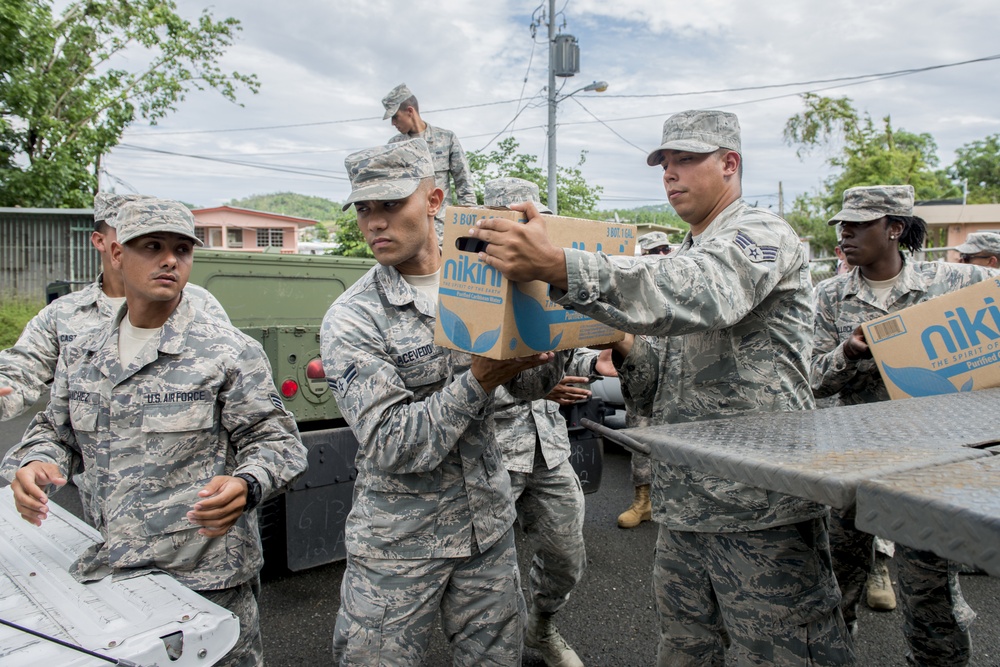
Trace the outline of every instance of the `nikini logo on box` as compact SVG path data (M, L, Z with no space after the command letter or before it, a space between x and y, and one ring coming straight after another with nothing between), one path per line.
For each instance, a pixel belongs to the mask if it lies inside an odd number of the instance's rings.
M463 255L456 259L449 259L444 264L443 279L478 285L489 285L495 288L499 288L502 280L502 275L497 269L477 260L472 260L467 256Z
M940 356L934 344L936 335L949 354L981 345L981 336L988 340L1000 340L1000 310L991 296L983 300L987 307L978 310L971 319L965 308L960 307L944 313L948 326L934 325L926 328L921 335L921 340L928 358L933 361ZM991 328L984 320L988 312L994 324Z

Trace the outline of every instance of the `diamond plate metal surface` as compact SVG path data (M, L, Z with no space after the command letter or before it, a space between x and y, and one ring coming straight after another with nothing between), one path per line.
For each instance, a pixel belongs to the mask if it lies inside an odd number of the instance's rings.
M942 557L976 566L995 576L1000 576L1000 456L989 457L890 475L862 482L857 491L857 528L915 548L932 551Z
M129 664L198 667L214 664L235 644L239 634L239 621L232 613L191 591L166 574L150 573L114 581L111 577L85 584L79 583L66 571L82 550L102 540L101 534L50 500L50 515L39 528L23 520L16 511L10 486L0 489L0 618L118 660L130 660ZM91 667L108 663L6 626L0 626L0 665L7 667ZM183 653L176 659L169 658L164 638L172 634L182 639Z
M985 448L1000 441L1000 424L995 417L1000 401L1000 388L972 392L798 412L748 414L725 419L623 430L624 434L650 447L653 457L734 480L811 499L837 508L853 504L857 487L862 480L913 469L940 465L990 455Z

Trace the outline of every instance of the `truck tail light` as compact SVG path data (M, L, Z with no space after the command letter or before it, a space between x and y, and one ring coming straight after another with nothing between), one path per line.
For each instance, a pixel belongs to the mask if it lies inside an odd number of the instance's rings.
M306 376L311 380L321 380L325 379L325 373L321 359L315 358L308 363L306 369Z
M294 380L288 379L281 384L281 393L287 400L295 396L299 389L298 383Z

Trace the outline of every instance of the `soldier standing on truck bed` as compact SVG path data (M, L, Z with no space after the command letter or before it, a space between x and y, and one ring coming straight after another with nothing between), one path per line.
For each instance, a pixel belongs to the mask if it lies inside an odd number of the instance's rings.
M524 359L496 361L439 347L433 344L441 255L433 221L444 195L434 182L434 165L424 139L413 139L356 152L344 160L353 188L345 206L355 205L359 227L379 263L335 301L322 321L321 352L326 373L340 409L359 442L354 498L345 529L347 560L333 642L335 665L421 665L438 612L452 649L454 665L520 665L525 613L513 537L514 505L493 422L494 390L502 385L515 396L529 400L545 396L559 381L565 353L547 353Z
M306 454L293 419L274 390L269 364L261 346L233 326L196 309L184 295L197 239L191 212L180 202L145 198L122 206L117 215L117 240L110 245L112 269L121 273L127 302L110 323L81 336L61 352L47 408L38 415L20 443L6 453L0 472L11 482L16 508L24 519L38 526L48 516L46 485L63 486L68 473L82 463L92 496L89 512L104 540L83 552L69 569L82 582L159 570L238 616L241 630L236 645L217 665L243 667L263 664L257 601L262 554L255 505L282 489L306 468Z
M12 419L31 408L52 381L61 350L78 336L96 327L110 325L126 299L121 273L111 267L110 248L116 237L116 218L119 208L127 202L152 198L144 195L125 195L98 193L94 199L94 228L90 241L101 257L102 272L93 283L81 290L61 297L42 309L26 326L14 346L0 352L0 420ZM197 309L227 322L228 318L223 308L211 294L197 285L187 285L183 294Z
M452 192L449 181L454 180L457 203L461 206L474 206L478 203L472 186L469 166L460 142L452 131L432 126L421 119L417 99L404 83L391 90L381 101L385 109L384 119L391 119L392 124L400 133L390 138L390 144L414 138L423 138L427 143L433 162L435 185L443 191L443 201L435 217L435 231L439 245L443 242L444 208L452 204Z
M841 246L852 271L819 283L816 290L816 316L811 375L812 388L817 397L836 396L839 406L889 400L889 394L863 334L862 323L982 281L998 272L979 266L914 261L901 253L903 247L914 253L922 249L926 234L926 223L914 214L914 188L909 185L854 187L844 191L842 210L828 222L838 227ZM960 667L968 664L972 652L969 627L976 616L961 594L957 565L928 552L896 544L895 554L904 619L904 634L908 647L907 663L930 667ZM873 561L873 535L855 529L856 507L831 512L831 541L835 571L844 594L842 609L849 626L856 627L861 592Z
M488 244L481 256L512 281L542 280L552 285L552 299L631 335L612 347L628 409L656 424L689 422L745 413L806 409L814 407L808 379L813 317L809 271L799 237L786 222L769 211L752 208L741 199L741 136L735 114L702 110L677 113L665 121L661 145L647 156L647 165L660 167L670 204L692 229L669 260L656 261L555 247L546 236L544 222L530 203L523 207L531 219L524 225L494 218L480 221L470 234ZM797 497L749 486L656 460L652 509L659 526L653 577L660 628L658 665L723 665L727 655L741 665L844 665L854 663L852 644L839 608L840 596L830 563L826 507Z

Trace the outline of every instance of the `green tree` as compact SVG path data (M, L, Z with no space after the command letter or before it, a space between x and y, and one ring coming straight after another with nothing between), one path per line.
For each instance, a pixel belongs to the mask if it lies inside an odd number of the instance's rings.
M212 88L233 102L241 85L255 93L259 87L255 76L223 71L217 62L241 28L237 18L214 19L206 9L194 22L179 16L174 0L83 0L71 3L57 17L53 0L4 0L0 5L0 168L0 206L84 207L90 204L97 185L101 158L117 144L125 128L139 117L153 124L174 110L190 90Z
M913 184L917 199L938 199L954 196L959 192L944 170L938 169L937 146L932 136L926 133L916 134L892 127L890 116L883 117L881 124L876 124L868 113L859 114L847 97L835 99L805 93L803 99L806 110L788 119L784 131L785 140L790 145L798 145L797 153L800 157L812 150L821 147L835 150L827 162L838 171L828 178L822 191L797 198L787 218L800 234L812 236L814 245L831 251L836 242L835 230L826 225L826 220L839 210L844 190L851 187L884 184L892 185Z
M364 257L373 258L374 256L357 223L357 218L353 208L340 212L335 222L336 230L332 240L338 244L338 248L334 251L326 253L351 257Z
M484 203L483 188L487 181L503 177L518 177L535 183L539 186L541 202L547 203L548 181L535 155L518 153L519 143L512 136L499 141L496 149L488 153L473 151L467 154L478 203ZM586 151L581 151L578 162L572 167L557 167L557 190L559 214L572 217L589 217L594 215L600 195L603 191L603 186L588 184L581 170L586 160Z
M290 192L279 192L268 194L252 195L244 198L231 200L227 205L325 222L335 221L341 213L341 205L324 197L306 195Z
M957 181L966 181L968 188L967 202L973 204L1000 203L1000 134L993 134L983 140L975 141L956 150L957 158L954 164L948 170L950 176Z

